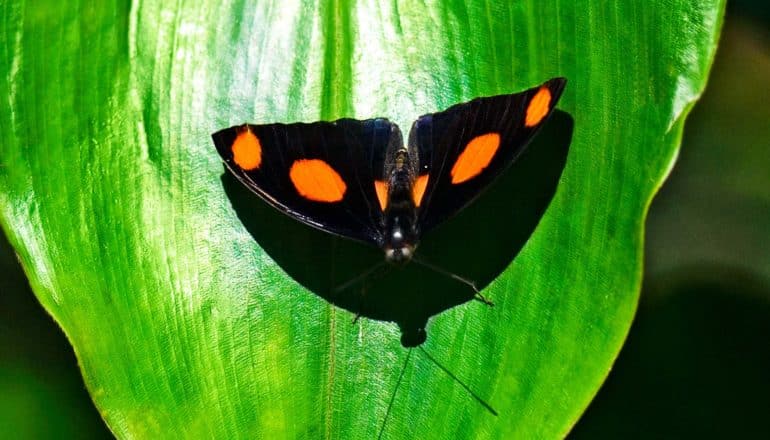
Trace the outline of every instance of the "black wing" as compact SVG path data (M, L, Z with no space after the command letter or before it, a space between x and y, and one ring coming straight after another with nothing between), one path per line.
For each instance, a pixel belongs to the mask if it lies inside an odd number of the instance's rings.
M373 119L365 120L341 119L333 122L255 125L247 124L222 130L212 135L216 148L230 171L244 184L268 203L295 219L322 230L352 239L379 245L381 241L382 212L373 182L383 179L384 162L387 148L393 142L402 143L399 127L385 119Z
M442 112L422 116L414 123L410 132L410 148L416 148L419 153L419 175L427 176L427 185L419 205L419 223L422 233L455 214L471 202L522 153L528 143L553 110L566 84L565 78L554 78L539 86L520 93L481 98L453 106Z

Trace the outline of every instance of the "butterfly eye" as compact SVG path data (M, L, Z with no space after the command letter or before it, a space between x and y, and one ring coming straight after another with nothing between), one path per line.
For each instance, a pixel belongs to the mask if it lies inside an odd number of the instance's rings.
M551 95L550 91L547 87L543 86L537 92L530 102L527 108L525 120L525 127L532 127L540 123L548 113L551 100Z
M322 160L318 159L300 159L293 162L289 172L289 176L297 191L301 196L309 200L328 203L342 201L347 188L345 183L337 172L332 167Z
M250 130L247 125L245 129L238 134L231 147L233 155L233 161L242 169L249 171L259 168L261 164L262 154L262 148L259 140Z
M487 133L474 138L469 142L459 156L450 172L452 185L462 183L478 175L488 166L499 147L500 143L500 135L497 133Z

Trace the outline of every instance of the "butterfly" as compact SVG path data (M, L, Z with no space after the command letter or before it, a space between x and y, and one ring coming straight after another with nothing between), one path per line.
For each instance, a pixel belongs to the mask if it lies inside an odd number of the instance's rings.
M441 112L422 115L412 124L406 145L398 126L385 118L358 120L349 118L309 123L242 124L221 130L211 135L217 150L228 169L242 183L266 202L296 220L326 232L375 246L382 250L387 263L402 265L412 260L423 235L460 211L473 201L520 156L529 142L552 113L566 85L566 78L552 78L541 85L518 93L479 98L452 106ZM411 347L422 344L427 336L424 327L402 330L402 346Z

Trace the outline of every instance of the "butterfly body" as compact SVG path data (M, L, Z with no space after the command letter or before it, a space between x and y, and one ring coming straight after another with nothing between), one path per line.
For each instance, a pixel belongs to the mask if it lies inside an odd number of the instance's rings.
M441 112L421 116L413 123L406 145L397 125L384 118L361 120L345 119L329 122L254 125L245 124L218 131L212 135L215 145L225 164L236 178L270 205L299 221L327 232L382 248L386 262L401 265L411 260L423 235L468 205L516 160L555 107L566 82L564 78L554 78L538 86L519 93L481 98L455 105ZM414 346L425 341L424 323L400 323L403 332L402 343Z
M419 237L417 210L412 196L416 174L413 160L406 149L402 148L395 152L393 163L388 164L386 171L388 192L383 217L383 242L382 247L387 261L396 264L403 264L410 260L417 246Z

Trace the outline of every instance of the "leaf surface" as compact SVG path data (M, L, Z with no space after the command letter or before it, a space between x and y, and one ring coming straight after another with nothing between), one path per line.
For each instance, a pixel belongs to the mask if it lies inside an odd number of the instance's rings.
M627 333L638 299L645 212L676 156L686 113L703 90L716 45L724 4L720 0L605 4L597 1L501 2L258 2L152 2L88 5L12 0L0 5L0 95L7 98L0 117L0 221L19 256L37 297L65 331L77 353L90 392L112 431L120 437L375 438L392 397L393 404L383 438L554 438L567 433L603 381ZM449 377L415 351L396 394L394 389L407 352L399 345L396 325L364 319L351 326L352 314L332 306L297 283L252 238L236 214L222 184L222 166L209 138L212 131L243 122L287 122L387 116L405 128L417 116L480 96L517 92L559 75L570 80L559 107L574 119L574 133L555 197L517 258L482 292L497 304L492 310L472 301L433 318L426 350L499 412L494 418Z

